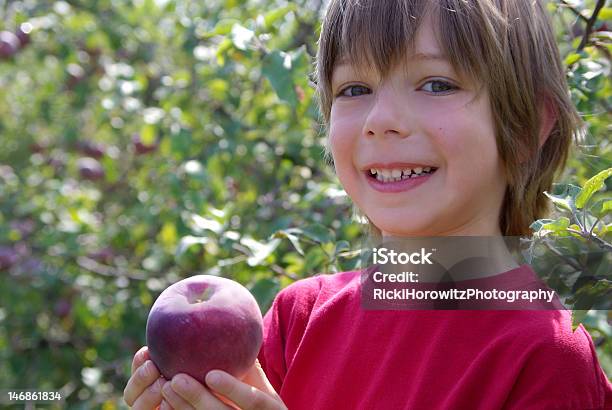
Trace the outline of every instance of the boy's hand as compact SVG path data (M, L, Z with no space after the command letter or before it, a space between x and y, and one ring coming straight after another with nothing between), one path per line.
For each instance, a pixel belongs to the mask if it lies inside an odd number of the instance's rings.
M167 382L161 375L154 363L150 359L148 349L145 345L134 356L131 369L131 376L124 390L124 401L132 408L138 410L150 410L158 408L162 401L162 388Z
M219 409L228 410L234 409L251 410L287 410L287 408L272 387L258 361L257 360L246 375L240 380L221 370L210 371L206 376L207 388L193 378L185 374L175 375L170 382L165 384L162 389L163 400L160 410L168 410L172 408L176 410L190 409L201 410L215 410Z

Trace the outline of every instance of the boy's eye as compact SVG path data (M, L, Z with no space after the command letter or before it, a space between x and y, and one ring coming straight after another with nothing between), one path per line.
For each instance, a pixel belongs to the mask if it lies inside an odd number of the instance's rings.
M351 97L368 94L372 93L371 92L367 87L359 85L352 85L342 89L338 95L338 96L342 96Z
M421 88L425 91L432 93L444 93L456 89L456 87L449 83L444 81L438 80L433 80L425 83Z

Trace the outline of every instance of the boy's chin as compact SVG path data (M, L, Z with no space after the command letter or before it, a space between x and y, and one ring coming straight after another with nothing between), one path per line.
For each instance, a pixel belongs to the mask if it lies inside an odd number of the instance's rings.
M440 234L431 229L432 223L427 223L427 219L422 216L417 220L411 220L411 217L408 215L388 213L372 220L375 226L380 230L383 237L387 236L410 237L439 236Z

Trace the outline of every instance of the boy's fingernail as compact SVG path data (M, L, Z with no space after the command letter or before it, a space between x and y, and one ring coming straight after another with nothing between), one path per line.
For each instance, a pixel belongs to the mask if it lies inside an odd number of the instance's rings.
M207 384L212 386L216 386L220 385L223 379L222 373L214 371L210 371L209 374L208 372L205 379Z
M170 383L166 383L162 388L162 395L165 397L169 396L171 393L172 388Z
M162 384L160 383L160 379L158 379L154 381L150 387L151 391L157 394L157 393L161 393L162 388Z
M171 386L173 390L177 392L181 392L185 391L188 387L188 381L182 376L178 375L174 377L173 377L171 382Z

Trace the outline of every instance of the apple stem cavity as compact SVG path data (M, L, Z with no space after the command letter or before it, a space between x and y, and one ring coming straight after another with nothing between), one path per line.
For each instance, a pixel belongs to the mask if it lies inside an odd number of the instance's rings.
M197 303L201 303L209 300L212 296L214 292L214 290L211 286L207 286L201 293L201 294L195 296L195 298L190 298L189 302L192 304Z

